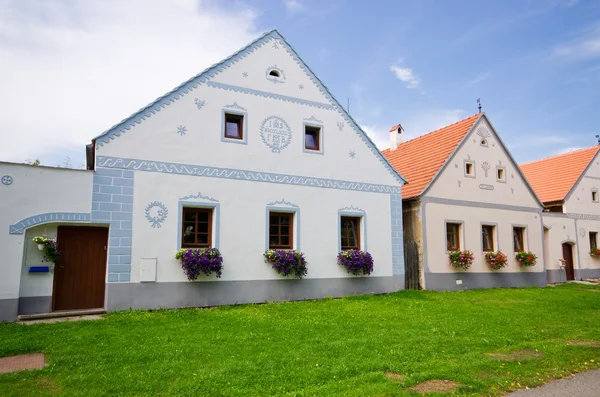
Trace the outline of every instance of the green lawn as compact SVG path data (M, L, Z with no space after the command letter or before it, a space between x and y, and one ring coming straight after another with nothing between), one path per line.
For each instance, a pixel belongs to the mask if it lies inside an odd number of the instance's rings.
M458 395L499 395L509 390L540 385L552 378L599 367L600 347L581 345L583 341L595 341L600 346L600 289L572 284L553 288L502 289L447 293L408 291L379 296L365 296L302 302L147 312L137 311L109 314L104 320L34 325L0 324L0 357L30 352L45 352L49 366L42 370L0 375L0 396L65 395L69 396L128 395L194 396L199 395L276 395L309 396L317 395L390 396L418 395L408 389L421 382L432 379L451 380L462 384L454 393ZM508 353L517 350L539 351L544 357L510 361L489 357L488 353ZM406 375L402 380L387 379L386 371Z

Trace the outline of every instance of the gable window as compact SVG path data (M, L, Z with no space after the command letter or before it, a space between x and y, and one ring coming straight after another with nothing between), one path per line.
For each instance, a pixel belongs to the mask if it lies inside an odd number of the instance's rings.
M475 163L470 161L465 161L464 166L464 172L465 176L470 177L475 177Z
M457 223L446 223L446 245L448 251L456 251L460 250L460 232L461 224Z
M481 138L480 145L484 147L488 147L488 144L486 139L484 137L482 140Z
M181 248L207 248L212 246L212 228L213 208L188 208L184 207L182 215L183 219L182 226L182 235Z
M506 176L505 168L501 167L497 167L496 172L497 170L497 181L501 182L505 182L506 180L505 174Z
M243 122L244 116L239 114L235 114L225 113L225 125L224 134L225 138L243 140L243 133L244 135L243 126Z
M482 225L482 248L483 252L493 252L494 250L494 241L495 227L492 225Z
M305 125L304 140L304 147L306 151L321 151L321 128L313 126Z
M280 212L269 212L269 249L293 249L293 229L294 213Z
M280 77L280 75L279 71L275 70L271 70L269 73L270 76L276 77Z
M598 232L589 232L590 251L593 251L597 249L598 248L597 241Z
M592 202L597 203L599 202L598 195L598 191L595 189L594 188L591 192L592 196Z
M513 251L516 252L521 252L525 250L524 242L525 228L526 227L513 227Z
M361 219L360 217L346 216L342 216L341 219L340 231L341 235L341 250L361 250L360 241L360 227Z

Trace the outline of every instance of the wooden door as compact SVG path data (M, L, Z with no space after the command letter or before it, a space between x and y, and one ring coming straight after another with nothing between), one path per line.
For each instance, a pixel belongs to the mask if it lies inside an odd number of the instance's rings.
M419 261L418 247L416 241L409 241L404 243L405 263L405 289L410 289L417 290L422 289L420 284Z
M575 280L574 274L573 255L572 249L572 245L567 243L562 244L563 258L566 262L565 267L566 277L567 281L574 280Z
M61 254L54 272L53 310L67 310L104 308L104 301L108 229L97 227L84 227L58 226L57 239L58 248Z

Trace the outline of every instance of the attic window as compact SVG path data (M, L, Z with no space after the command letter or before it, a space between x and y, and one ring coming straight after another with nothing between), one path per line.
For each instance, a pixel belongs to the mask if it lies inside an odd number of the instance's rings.
M486 139L482 139L480 143L481 146L487 147L488 145L487 141Z
M503 168L498 167L497 170L497 181L504 182L505 182L506 178L505 177L505 169Z
M275 70L271 70L269 73L270 76L273 76L279 78L280 76L280 75L279 71Z
M598 191L596 190L592 190L592 200L594 203L598 203L599 202L598 195Z
M465 176L471 177L475 177L475 167L474 162L465 161L464 166L464 170Z

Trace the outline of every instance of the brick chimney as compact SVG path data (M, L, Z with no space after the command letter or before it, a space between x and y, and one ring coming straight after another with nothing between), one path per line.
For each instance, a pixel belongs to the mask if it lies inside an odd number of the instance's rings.
M400 144L404 142L403 138L402 133L404 130L401 124L397 124L391 128L389 132L390 134L390 150L395 150Z

